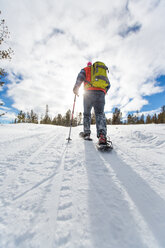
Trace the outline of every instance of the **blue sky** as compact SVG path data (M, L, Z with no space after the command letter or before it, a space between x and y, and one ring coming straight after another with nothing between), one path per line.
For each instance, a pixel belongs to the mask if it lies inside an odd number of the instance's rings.
M145 98L148 102L148 104L143 106L143 108L141 110L142 112L149 111L156 109L158 109L162 107L164 104L165 106L165 91L161 91L163 92L155 94L148 96L145 97ZM165 76L160 76L160 77L156 79L156 80L161 87L164 87L165 85Z
M11 61L0 61L0 67L5 69L8 73L6 85L0 90L0 100L4 102L4 106L0 106L0 113L7 111L7 114L1 118L1 122L10 122L15 119L15 115L20 109L26 112L32 109L40 115L45 114L45 105L49 105L50 114L52 117L59 113L64 114L67 110L72 108L73 100L73 94L72 90L78 73L86 64L91 59L93 63L98 60L104 62L109 68L109 77L111 84L111 88L106 97L106 101L105 110L109 118L114 108L119 107L125 117L130 112L134 112L138 111L145 114L150 113L159 112L162 105L164 105L165 93L165 14L165 1L161 0L140 0L136 1L132 0L115 0L90 1L84 0L81 4L75 0L62 1L42 0L16 0L13 2L9 0L1 0L1 17L5 20L10 32L10 38L4 43L2 48L12 47L14 51L14 55ZM76 105L76 112L83 111L82 100L82 89L80 89L80 96L77 100Z

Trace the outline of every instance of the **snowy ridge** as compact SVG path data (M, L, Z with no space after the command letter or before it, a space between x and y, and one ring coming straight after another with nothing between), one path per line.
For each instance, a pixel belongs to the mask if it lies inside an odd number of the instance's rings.
M23 247L46 247L54 248L59 247L80 248L130 248L134 247L141 248L165 248L165 158L164 154L165 144L165 125L108 126L108 131L114 144L114 150L109 153L98 152L95 146L96 139L94 125L92 129L93 142L83 141L78 135L82 127L72 128L72 141L68 144L66 140L68 133L68 128L45 125L20 124L18 125L0 125L0 247L4 248Z

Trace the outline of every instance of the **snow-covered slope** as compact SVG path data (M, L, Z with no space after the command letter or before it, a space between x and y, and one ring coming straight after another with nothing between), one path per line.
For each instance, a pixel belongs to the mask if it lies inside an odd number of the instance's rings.
M60 247L77 248L154 248L165 248L165 129L165 125L108 126L108 130L114 145L114 150L109 153L98 152L95 147L95 126L92 127L93 142L83 141L78 135L82 127L72 128L72 140L68 145L66 140L69 128L45 125L18 124L16 125L0 125L0 248L56 248Z

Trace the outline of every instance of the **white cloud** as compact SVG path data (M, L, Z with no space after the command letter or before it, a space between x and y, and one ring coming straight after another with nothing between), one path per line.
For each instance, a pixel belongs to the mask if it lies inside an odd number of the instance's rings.
M3 99L0 99L0 106L4 104L5 103L1 100Z
M0 109L0 114L5 113L5 115L1 116L0 121L0 123L5 123L12 122L16 119L16 115L15 114L11 112L8 112L4 113L6 112L1 112L1 111Z
M112 85L109 93L106 98L106 105L105 110L110 111L114 106L118 106L125 112L140 109L148 103L144 98L144 96L162 92L164 89L155 82L155 78L162 74L165 74L165 31L165 19L164 15L165 7L165 2L156 0L137 1L131 0L116 0L89 1L85 0L80 2L73 0L64 1L38 0L16 0L12 2L9 0L1 0L1 7L2 13L9 27L11 34L11 45L15 52L15 55L10 63L5 62L7 68L10 72L10 77L12 84L8 86L8 96L12 98L14 102L13 107L26 111L32 108L36 111L44 113L46 104L48 104L52 115L61 112L65 112L72 107L73 101L73 96L72 89L78 73L82 67L85 67L88 59L105 61L110 71L109 77ZM83 103L78 98L77 103L77 111ZM20 74L22 79L17 78Z
M158 108L154 110L146 111L144 113L144 111L138 114L142 115L142 114L146 117L148 115L153 116L154 114L158 114L157 115L161 112L161 108Z
M4 106L0 106L0 109L1 113L3 112L1 111L2 109L4 113L4 110L10 110L12 109Z

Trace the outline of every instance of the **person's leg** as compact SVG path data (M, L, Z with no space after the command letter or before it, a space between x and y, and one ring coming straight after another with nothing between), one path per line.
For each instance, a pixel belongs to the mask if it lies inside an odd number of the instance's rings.
M100 134L102 134L106 137L107 132L106 121L105 115L104 112L105 99L105 95L104 92L100 91L95 91L95 96L94 107L96 120L97 136L98 138Z
M84 95L84 115L83 113L84 117L83 121L84 129L84 135L90 135L91 131L90 132L91 117L92 101L90 92L86 92Z

